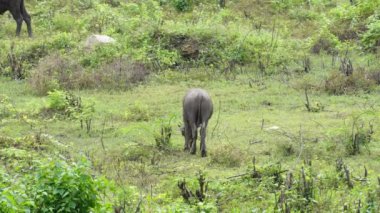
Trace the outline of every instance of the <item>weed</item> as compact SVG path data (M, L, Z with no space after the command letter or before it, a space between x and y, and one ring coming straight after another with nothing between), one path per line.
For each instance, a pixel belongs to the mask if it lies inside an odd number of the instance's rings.
M244 159L244 153L239 149L237 147L230 144L225 144L218 146L215 148L210 156L210 164L215 165L217 165L229 167L239 167L243 161Z
M167 149L171 145L170 141L172 133L171 121L173 120L174 116L170 117L172 118L166 119L160 119L160 131L155 133L154 136L156 142L156 146L160 149Z
M150 114L149 109L147 105L140 102L136 101L133 105L129 107L125 113L125 116L127 120L134 121L148 121L150 118Z
M351 75L347 76L343 74L335 72L332 72L327 78L325 81L324 86L324 90L330 94L335 95L351 94L359 91L370 92L373 88L375 84L376 83L372 80L368 79L363 71L357 71L359 72L355 72Z

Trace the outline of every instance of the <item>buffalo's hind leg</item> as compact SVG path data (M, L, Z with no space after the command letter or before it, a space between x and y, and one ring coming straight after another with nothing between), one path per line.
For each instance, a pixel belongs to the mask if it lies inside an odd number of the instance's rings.
M192 124L191 127L192 137L191 142L190 146L191 144L191 149L190 153L192 154L196 154L196 148L197 132L197 126L194 124Z
M206 134L207 123L203 123L201 126L200 134L201 136L201 142L200 146L201 154L202 157L206 157L207 155L206 146L205 142Z
M190 151L191 145L192 132L190 126L187 122L184 122L184 134L185 140L184 151Z
M20 35L23 19L22 15L21 17L20 9L18 8L11 10L11 13L13 17L17 24L16 32L16 36L20 36Z
M23 18L26 23L29 37L33 37L32 29L31 24L31 19L30 15L26 13L26 14L23 15Z

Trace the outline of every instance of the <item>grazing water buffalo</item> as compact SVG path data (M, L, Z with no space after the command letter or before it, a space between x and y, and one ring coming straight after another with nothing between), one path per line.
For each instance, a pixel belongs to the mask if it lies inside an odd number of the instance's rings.
M31 18L29 14L27 12L25 8L24 0L0 0L0 14L2 14L7 11L11 11L10 12L17 23L16 35L19 36L21 30L22 22L25 21L27 25L29 37L32 37Z
M185 145L184 150L190 150L191 155L196 153L197 128L200 127L201 143L200 148L202 157L206 157L206 146L205 141L207 124L213 113L213 106L212 101L210 97L206 91L201 89L191 89L186 94L183 99L183 117L184 127L182 127L182 134L185 138Z

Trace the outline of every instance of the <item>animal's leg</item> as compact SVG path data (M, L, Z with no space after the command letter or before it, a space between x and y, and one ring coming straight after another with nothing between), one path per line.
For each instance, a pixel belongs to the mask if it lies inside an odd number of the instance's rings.
M205 141L206 135L206 133L207 123L203 123L201 126L200 134L201 136L201 146L200 144L201 155L202 157L206 157L207 156L206 145Z
M192 132L189 124L185 121L184 123L185 133L185 140L184 151L189 151L191 146L192 134Z
M31 24L31 16L30 18L29 14L25 13L27 14L23 14L23 18L27 25L27 28L29 37L32 37L33 36Z
M12 10L11 9L11 13L13 17L17 24L16 32L16 36L19 36L20 34L22 24L23 20L23 19L20 12L20 8L16 8Z
M27 26L28 33L29 37L32 37L32 31L31 22L31 18L27 11L26 11L25 7L24 0L21 0L21 3L20 8L22 17L25 22L26 22Z
M192 136L191 150L190 153L192 154L196 154L196 148L197 132L197 127L194 122L191 126Z

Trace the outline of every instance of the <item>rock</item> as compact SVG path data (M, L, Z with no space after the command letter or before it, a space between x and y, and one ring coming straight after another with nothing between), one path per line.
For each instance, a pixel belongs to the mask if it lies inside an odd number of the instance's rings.
M114 43L117 41L111 37L110 37L106 35L91 35L91 36L87 38L85 45L86 48L93 48L95 46L99 44L103 44Z

